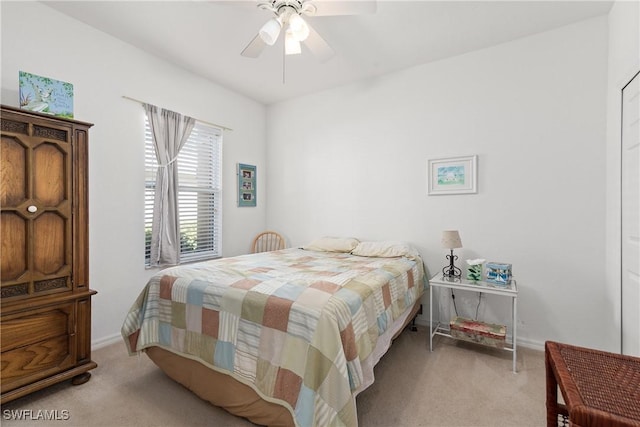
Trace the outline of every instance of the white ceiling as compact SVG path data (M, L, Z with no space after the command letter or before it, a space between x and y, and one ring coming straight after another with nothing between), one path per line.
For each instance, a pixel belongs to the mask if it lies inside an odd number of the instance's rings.
M377 0L377 13L364 15L310 17L306 19L335 51L336 56L322 64L304 46L302 55L287 56L283 70L282 36L276 45L269 47L256 59L242 57L240 53L256 34L258 29L272 16L270 12L257 8L257 0L215 1L184 1L45 1L47 5L102 31L208 79L265 104L272 103L483 48L607 13L612 5L612 1L421 1ZM315 0L319 3L338 0Z

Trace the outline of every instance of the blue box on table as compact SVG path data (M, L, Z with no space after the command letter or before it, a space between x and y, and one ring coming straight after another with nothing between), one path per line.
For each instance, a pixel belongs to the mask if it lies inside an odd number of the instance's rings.
M506 286L510 284L512 276L512 265L505 263L490 262L485 265L485 281L502 286Z

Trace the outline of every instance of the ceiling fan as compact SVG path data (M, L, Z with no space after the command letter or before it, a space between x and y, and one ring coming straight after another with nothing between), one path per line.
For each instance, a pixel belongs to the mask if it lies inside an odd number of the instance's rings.
M343 1L329 0L322 1L304 0L272 0L258 3L258 7L272 12L275 16L265 23L254 38L240 54L246 57L257 58L267 45L271 46L275 44L282 30L284 29L284 49L286 55L301 54L301 42L324 63L334 55L334 51L327 43L306 21L302 16L323 16L352 15L368 13L374 13L376 9L376 0Z

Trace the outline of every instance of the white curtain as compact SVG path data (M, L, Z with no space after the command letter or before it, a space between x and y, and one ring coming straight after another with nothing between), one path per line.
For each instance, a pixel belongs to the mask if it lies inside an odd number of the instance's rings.
M148 104L143 104L148 119L152 134L158 166L156 180L150 254L150 266L177 265L180 259L180 239L178 205L178 172L176 160L180 150L187 140L195 124L195 119Z

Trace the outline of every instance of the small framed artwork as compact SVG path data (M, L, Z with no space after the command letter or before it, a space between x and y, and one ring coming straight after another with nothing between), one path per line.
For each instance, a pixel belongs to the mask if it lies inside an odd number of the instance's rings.
M256 166L238 163L237 167L238 183L238 207L255 207L257 202L256 195Z
M21 71L19 71L19 94L20 108L32 111L50 114L56 116L66 118L73 118L73 101L74 97L73 84Z
M439 195L466 194L477 193L477 155L471 156L457 157L434 159L429 159L427 163L427 181L428 195Z

